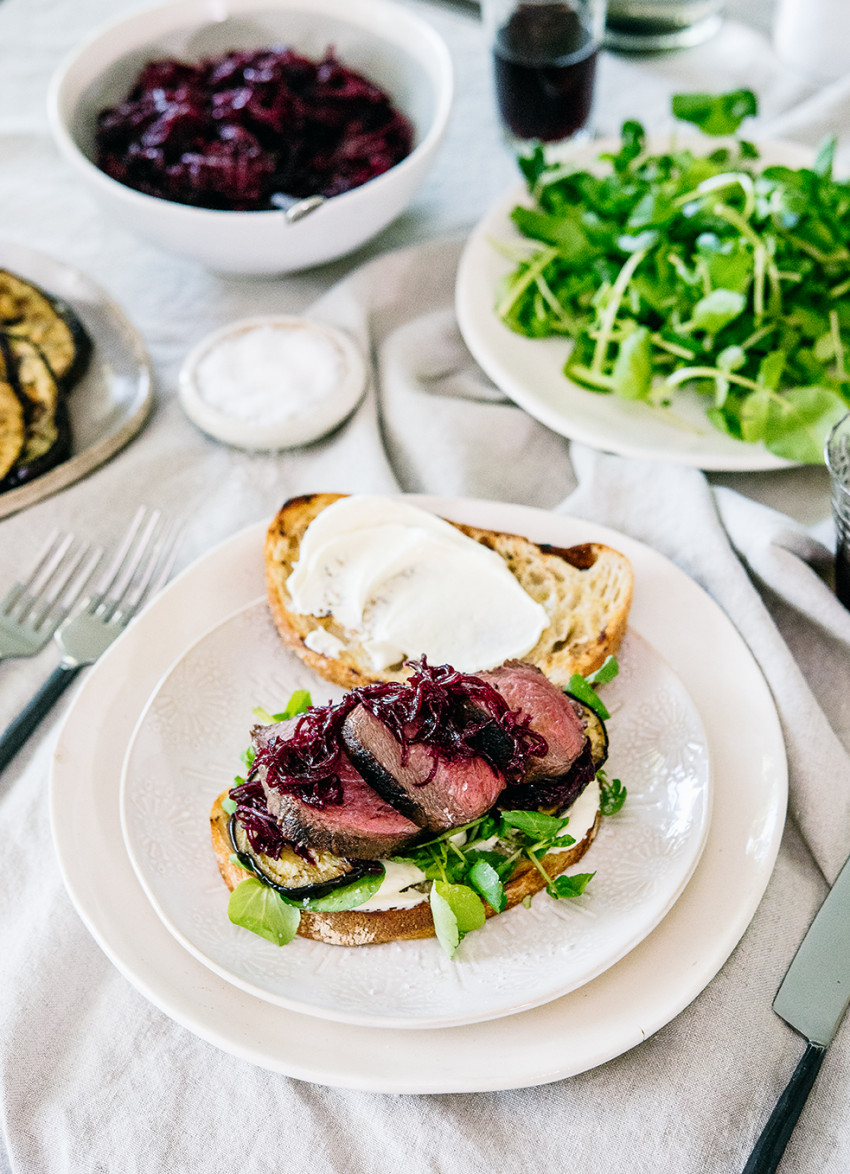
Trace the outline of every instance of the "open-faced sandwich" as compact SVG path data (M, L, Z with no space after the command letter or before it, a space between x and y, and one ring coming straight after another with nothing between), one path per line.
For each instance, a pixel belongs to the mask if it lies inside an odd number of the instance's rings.
M299 934L343 946L436 936L451 954L465 933L545 888L554 899L580 895L593 874L561 875L580 860L596 836L603 814L619 808L625 791L604 775L607 713L592 684L611 679L631 600L632 571L625 557L597 543L559 551L516 536L457 526L395 499L318 495L285 504L268 532L266 563L272 613L284 638L319 674L351 690L336 704L312 707L306 694L295 695L286 711L254 727L246 777L217 798L211 813L212 841L221 873L231 891L230 919L281 944Z

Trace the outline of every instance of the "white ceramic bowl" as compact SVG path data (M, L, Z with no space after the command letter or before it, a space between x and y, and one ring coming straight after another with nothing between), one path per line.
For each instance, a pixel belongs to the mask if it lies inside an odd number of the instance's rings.
M48 100L49 119L59 149L106 212L133 232L166 250L192 258L217 271L246 274L277 274L307 268L347 254L377 234L405 209L428 172L446 128L453 98L452 62L444 42L426 22L391 0L179 0L129 16L102 28L67 59L52 79ZM219 55L232 48L254 48L287 44L315 60L331 45L343 63L365 74L385 89L414 125L414 148L410 155L384 174L327 202L304 219L289 224L281 211L235 212L203 209L149 196L123 185L99 170L93 161L95 118L101 109L122 100L146 60L170 56L190 60Z
M229 445L256 451L282 450L312 443L330 432L351 414L363 396L367 378L367 370L362 351L348 334L320 320L286 315L265 315L237 320L211 333L195 346L183 362L179 379L179 396L182 406L193 423L214 438ZM241 411L239 403L230 403L228 411L204 395L203 362L220 344L238 339L251 331L270 328L310 335L329 350L337 370L336 378L321 397L307 400L298 406L290 401L291 412L276 411L272 415L253 418ZM263 405L267 411L273 405L263 398Z

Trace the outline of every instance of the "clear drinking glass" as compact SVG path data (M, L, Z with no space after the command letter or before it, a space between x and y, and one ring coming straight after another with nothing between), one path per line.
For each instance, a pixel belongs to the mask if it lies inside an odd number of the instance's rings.
M513 148L524 153L540 142L550 158L557 158L557 147L589 134L597 57L604 33L605 0L482 0L482 13L485 29L492 52L496 100L504 131Z
M608 0L608 6L605 43L607 48L637 51L651 51L696 45L710 38L720 27L726 0Z
M835 581L836 593L843 604L850 609L850 413L839 421L832 430L826 446L825 458L830 475L832 509L836 533L835 570Z

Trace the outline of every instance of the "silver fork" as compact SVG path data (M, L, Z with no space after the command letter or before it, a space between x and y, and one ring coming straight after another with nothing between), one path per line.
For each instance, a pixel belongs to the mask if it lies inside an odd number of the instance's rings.
M101 548L93 548L87 543L77 544L74 534L54 532L48 539L35 564L27 576L14 584L0 603L0 658L31 656L45 646L81 596L92 577L103 554Z
M143 505L137 512L116 553L90 595L60 624L53 637L62 653L62 660L38 692L0 736L0 771L8 764L81 669L97 660L146 602L164 586L173 567L178 530L176 525L166 523L158 510L150 511Z

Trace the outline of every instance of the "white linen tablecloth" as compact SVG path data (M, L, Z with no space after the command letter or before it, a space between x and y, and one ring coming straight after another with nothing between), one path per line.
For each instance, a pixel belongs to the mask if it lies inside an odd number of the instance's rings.
M498 143L479 28L470 16L419 6L448 40L458 68L458 99L452 130L439 164L411 210L358 257L275 282L224 279L156 251L107 223L74 185L49 144L43 112L45 82L62 53L118 6L108 0L6 0L0 7L0 202L4 234L85 268L123 304L153 352L159 381L158 411L136 442L85 481L0 524L0 591L54 526L73 527L100 541L116 537L139 499L185 517L182 566L249 522L270 516L287 495L313 490L419 491L520 502L605 522L656 547L701 583L723 607L760 662L780 712L791 770L791 811L775 872L754 921L717 977L689 1007L641 1046L598 1068L555 1084L503 1093L397 1097L316 1087L256 1069L189 1034L148 1003L111 965L88 934L66 896L51 847L46 798L50 758L67 697L0 780L5 849L0 855L0 1129L0 1170L29 1174L296 1169L351 1174L402 1167L414 1174L570 1168L592 1174L663 1171L692 1174L738 1170L802 1051L802 1042L771 1010L771 1000L799 941L850 847L850 618L827 586L831 533L824 470L705 477L699 471L601 454L553 435L502 398L473 365L453 322L452 291L461 234L514 177L512 161ZM375 357L373 385L357 414L327 441L283 455L251 455L217 445L191 428L174 398L176 372L184 354L205 332L243 313L303 310L318 297L312 311L351 330ZM597 123L608 133L627 115L662 127L670 91L750 84L762 98L762 131L814 142L822 130L846 126L850 79L820 92L780 71L763 36L731 21L713 42L687 53L646 60L605 57L601 73ZM850 1025L842 1026L781 1167L788 1174L842 1174L850 1168ZM0 663L0 724L9 720L56 662L50 648L30 661Z

